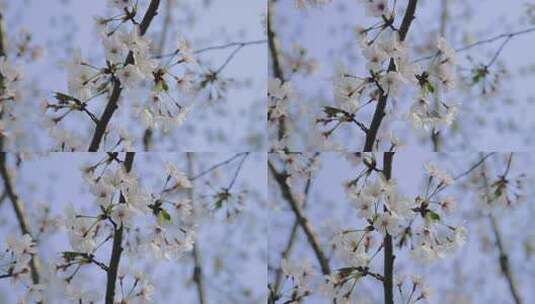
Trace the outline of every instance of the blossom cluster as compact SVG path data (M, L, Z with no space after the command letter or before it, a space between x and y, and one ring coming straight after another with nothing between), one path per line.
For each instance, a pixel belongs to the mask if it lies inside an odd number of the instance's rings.
M15 66L8 60L6 56L0 56L0 111L2 115L0 118L0 132L3 137L11 138L12 129L15 127L16 118L15 113L15 108L18 102L20 102L22 94L22 84L23 74L21 66Z
M321 294L337 303L353 303L355 286L365 278L369 278L380 281L384 280L383 275L375 270L378 253L385 249L384 239L388 236L399 250L407 248L412 258L419 263L429 263L453 253L465 243L467 235L466 228L452 224L453 220L449 218L456 210L456 198L443 194L455 181L449 174L431 163L425 165L425 189L418 195L411 198L402 194L394 178L387 178L383 168L379 168L374 154L362 153L354 153L345 155L357 168L362 168L355 178L344 183L347 197L356 214L358 227L339 228L333 233L328 246L324 244L320 248L332 248L331 267L338 266L322 278L310 264L283 258L281 262L281 268L286 279L283 296L296 301L309 297L318 286ZM304 156L287 153L285 158L280 158L285 164L286 170L284 174L295 200L303 207L303 202L299 198L299 185L317 170L317 166L306 162ZM431 292L422 279L413 274L406 276L395 274L394 279L401 298L411 298L410 303L431 299Z
M122 167L107 169L110 159L84 169L84 177L95 200L95 209L100 211L96 214L89 214L78 210L72 205L67 206L64 226L68 233L71 249L63 253L56 266L58 273L67 284L66 290L83 290L82 286L68 287L78 281L74 278L78 270L72 270L73 266L93 264L105 269L107 266L97 261L99 249L118 233L122 233L123 244L125 252L129 257L145 257L150 254L155 260L167 260L180 258L186 253L192 250L195 239L195 228L193 224L191 200L186 195L193 185L188 177L171 163L167 163L163 190L155 193L147 192L133 172L128 172ZM120 282L129 281L133 291L124 297L136 303L148 303L152 298L153 287L148 279L140 273L134 274L125 273L119 276ZM88 301L85 294L76 293L72 298L77 301L81 299ZM96 296L94 292L86 295Z
M451 197L440 198L439 194L452 183L452 179L448 174L431 164L426 164L426 169L428 177L428 181L424 195L419 195L412 199L404 197L397 189L395 180L385 178L382 172L378 172L373 179L369 169L346 184L347 196L360 219L367 225L358 229L347 229L339 230L335 235L333 241L333 247L337 256L345 263L343 268L327 277L323 289L326 295L341 301L351 299L352 288L350 282L356 282L366 276L373 276L380 279L379 275L372 272L372 262L378 252L384 244L380 246L377 240L389 235L399 248L409 247L412 255L416 261L427 263L443 257L452 252L463 245L466 239L466 230L461 226L455 226L447 223L446 218L455 208L455 199ZM422 285L413 282L415 288L419 288L424 297L428 298L429 294ZM365 155L367 167L373 166L373 159ZM397 278L400 288L405 283L401 278Z
M32 260L37 253L36 243L29 234L25 234L21 237L9 236L6 241L7 249L0 256L0 261L2 265L0 269L0 275L10 277L13 285L19 283L23 286L25 286L26 293L23 298L21 298L22 303L29 303L32 301L41 301L43 296L43 290L45 289L45 285L41 284L34 284L32 277L32 270L30 264Z
M288 82L282 83L281 79L275 78L269 80L268 85L268 121L275 121L288 115L288 103L292 95L291 84Z
M443 37L437 36L435 47L436 52L430 63L424 66L412 57L410 41L405 39L406 34L401 27L396 27L397 16L395 10L387 0L361 0L368 17L380 19L372 26L367 27L359 25L354 28L355 36L365 61L365 74L355 75L345 67L340 65L333 80L335 106L327 106L323 108L323 112L316 122L323 125L334 124L334 127L323 133L324 137L328 137L343 123L356 124L365 134L370 130L359 119L357 115L366 105L383 102L388 98L396 100L402 94L413 91L412 104L405 104L409 112L395 117L406 117L415 128L425 130L439 130L451 125L457 115L457 105L445 100L445 92L451 90L455 87L455 78L454 74L456 65L455 50L451 48Z
M113 17L100 17L96 19L105 55L104 65L99 66L83 58L79 49L74 51L72 60L65 64L68 76L68 92L55 92L55 101L43 100L41 107L44 112L51 114L45 122L52 136L56 141L60 150L78 150L83 148L73 132L67 132L59 123L71 113L78 112L97 125L101 122L95 111L99 97L106 95L111 99L120 97L122 91L135 97L134 102L128 106L134 110L136 117L141 120L146 128L161 130L167 132L183 123L190 111L191 105L186 104L193 91L196 80L195 72L198 66L188 41L183 38L178 39L172 54L155 54L151 39L144 35L144 29L134 21L138 9L136 1L109 1L109 6L119 10L120 14ZM118 130L118 134L111 134L118 139L112 143L114 147L121 144L126 147L131 146L133 141L130 134L123 130ZM140 88L147 88L140 95ZM140 98L146 100L139 105ZM132 25L127 26L131 21Z

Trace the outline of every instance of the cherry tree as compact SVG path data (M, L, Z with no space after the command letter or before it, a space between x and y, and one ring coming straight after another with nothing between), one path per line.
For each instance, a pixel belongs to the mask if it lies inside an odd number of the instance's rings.
M521 41L527 41L534 31L530 5L516 0L506 16L500 16L505 26L484 28L481 21L501 13L496 7L501 3L491 4L482 9L465 2L445 0L441 1L304 1L269 1L268 41L271 55L268 117L271 149L296 151L307 150L388 151L393 147L423 145L434 151L463 149L468 144L471 150L496 149L504 142L496 139L495 133L507 138L508 146L529 146L532 139L528 130L534 121L522 113L532 110L529 100L532 92L516 96L513 87L523 87L525 79L532 75L523 63L532 61L533 57L525 56L522 63L515 61L511 45L515 43L516 51L521 50ZM466 25L453 22L454 18L464 18ZM498 109L507 109L507 114Z
M241 153L228 157L211 154L177 154L161 155L129 152L125 154L113 153L68 157L70 172L56 179L76 180L86 193L73 192L73 202L28 203L24 198L28 188L18 187L8 162L18 155L3 154L1 170L5 192L3 210L6 217L14 214L14 220L2 219L8 227L3 249L1 275L3 287L12 285L15 292L5 300L26 303L147 303L182 298L201 303L209 303L215 298L225 301L257 301L264 296L261 289L245 279L261 275L246 270L242 271L244 280L235 276L234 271L243 266L261 268L263 244L261 236L264 227L254 224L263 219L257 210L265 199L262 187L254 187L243 178L258 179L261 174L247 167L256 162L265 162L260 155ZM36 158L32 160L20 155L17 161L22 173L34 168L32 162L42 162L46 168L54 163L45 157L29 155ZM199 158L224 159L211 164L199 166ZM245 248L234 245L248 239L250 246ZM69 195L55 193L56 199L66 199ZM71 173L80 170L78 179Z
M269 157L271 214L269 226L273 229L269 242L269 273L268 286L270 303L422 303L477 303L481 300L494 298L506 302L522 303L527 300L532 268L523 274L517 273L530 257L518 255L523 251L508 247L530 246L529 227L518 239L507 233L510 238L506 241L499 219L524 222L524 217L507 210L501 211L498 220L495 208L522 208L526 190L523 186L526 180L533 178L520 168L512 169L513 154L446 154L444 158L428 153L411 154L386 152L382 154L354 153L274 153ZM496 272L479 272L473 268L480 260ZM479 296L471 291L479 280L485 280ZM526 203L523 213L532 214L532 203ZM530 163L531 155L520 155L521 162ZM488 235L490 239L487 249L477 247L489 240ZM489 175L489 167L495 168L496 176Z
M535 278L532 188L534 107L532 41L535 30L535 5L528 1L384 0L113 0L93 1L71 0L0 1L0 303L281 303L446 303L534 303L530 288Z
M261 22L262 4L247 3L235 13L247 16L237 21L229 22L219 15L222 5L212 1L189 3L174 0L156 1L109 1L87 4L76 1L52 1L49 14L40 15L36 10L48 9L43 1L30 1L27 6L16 3L3 4L2 49L2 74L7 90L1 95L5 101L3 136L7 146L3 149L70 151L200 150L230 143L258 150L263 144L264 124L259 124L261 93L266 84L263 72L250 62L261 64L264 42ZM229 122L237 118L242 120L239 129ZM50 26L54 31L41 32L42 26ZM40 62L30 62L40 56ZM40 73L45 68L49 73Z

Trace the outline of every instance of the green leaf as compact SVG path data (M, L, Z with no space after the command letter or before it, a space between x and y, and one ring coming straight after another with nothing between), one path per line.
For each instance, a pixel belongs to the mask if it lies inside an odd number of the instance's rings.
M90 262L90 255L86 253L77 252L71 251L64 251L66 252L62 252L63 259L68 262L73 261L78 259L81 263L85 262L86 263Z
M428 91L430 93L434 93L435 91L435 89L433 85L428 81L427 81L424 86L424 90Z
M158 222L161 223L171 223L172 221L170 214L164 209L160 209L159 213L158 214Z
M489 71L487 67L483 66L484 67L477 68L473 70L473 76L472 78L473 84L476 84L485 78L489 73Z
M222 208L223 204L230 199L231 195L227 188L222 190L222 191L216 194L215 199L216 197L215 208L218 209Z
M65 94L60 92L55 92L54 96L58 102L62 103L66 103L70 101L80 102L78 99L70 95Z
M328 106L326 106L322 108L324 112L328 117L335 117L339 114L342 113L343 115L344 111L340 110L340 109Z
M224 200L221 198L220 198L216 200L215 204L215 208L218 209L222 208Z
M430 210L428 210L426 214L426 220L433 222L436 221L440 221L440 215Z
M157 81L157 82L155 86L155 91L158 92L165 91L166 93L169 89L168 85L164 79Z
M63 252L63 257L65 261L71 261L75 259L79 254L77 252L73 252L67 251L65 252Z

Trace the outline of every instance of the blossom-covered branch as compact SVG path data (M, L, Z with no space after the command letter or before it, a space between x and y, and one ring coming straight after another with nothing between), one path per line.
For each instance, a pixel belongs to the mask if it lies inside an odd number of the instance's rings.
M273 1L269 0L268 1L267 29L268 44L272 66L272 71L274 79L284 86L285 80L284 73L281 66L278 42L273 26ZM279 141L283 140L286 135L286 119L283 115L279 115L275 116L269 114L272 111L268 111L268 116L268 120L276 119L278 122L278 139ZM268 90L268 96L273 94L273 90ZM276 103L282 103L281 101ZM281 105L275 105L276 107Z
M21 232L26 240L26 242L29 246L35 242L32 236L33 234L31 230L27 215L25 212L23 205L15 191L6 163L7 153L3 152L0 152L0 173L2 177L5 191L12 204ZM32 251L28 262L30 267L32 281L34 285L38 285L40 281L40 270L39 261L34 251ZM24 265L20 266L24 268Z
M109 100L95 128L94 134L89 147L89 151L92 152L98 151L99 147L108 125L114 113L118 106L117 104L119 100L122 91L121 82L119 79L114 78L112 92ZM141 37L145 34L157 12L161 0L151 0L151 1L139 27L139 36ZM132 65L134 64L134 52L130 50L125 61L125 66Z
M382 91L380 96L371 122L367 132L364 146L363 151L372 152L376 141L377 134L382 121L385 115L385 111L388 97L388 92ZM408 33L410 26L412 22L415 17L416 8L417 4L417 0L409 0L401 25L398 32L400 42L404 41ZM394 59L391 59L388 68L388 72L395 71L400 68L396 66Z
M119 223L114 223L113 242L111 255L109 265L107 272L106 298L106 304L113 304L115 296L115 288L117 280L117 276L119 268L119 265L123 249L122 245L123 239L123 222ZM129 151L126 155L124 162L124 168L127 175L131 171L134 159L135 153ZM126 200L123 194L121 192L120 197L119 204L125 204Z
M394 257L392 240L392 236L387 231L383 240L384 252L384 278L383 283L384 291L384 300L385 304L393 304L394 302L393 286L394 286L393 270L394 264ZM383 154L383 174L387 183L391 177L394 153L390 152Z

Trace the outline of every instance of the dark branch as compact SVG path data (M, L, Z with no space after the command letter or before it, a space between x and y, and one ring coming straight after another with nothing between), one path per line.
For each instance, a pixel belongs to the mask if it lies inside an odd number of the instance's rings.
M113 243L112 247L112 251L107 273L106 300L105 304L113 304L115 295L115 289L120 260L123 249L122 247L123 233L123 227L122 223L118 223L119 226L114 227ZM133 164L135 153L131 152L127 152L125 157L124 166L126 172L130 172ZM120 199L120 203L127 203L124 197L121 193Z
M106 132L107 127L114 113L118 107L118 103L122 90L120 81L114 77L113 82L113 86L112 93L104 111L97 125L89 148L89 152L95 152L99 149L102 139ZM156 16L160 1L158 0L152 0L139 27L141 37L145 34L152 20ZM134 63L133 53L130 51L125 62L125 66Z
M369 128L366 136L364 148L363 152L372 152L380 126L385 115L386 115L385 111L387 103L388 95L386 92L383 92L380 97ZM402 23L398 32L399 34L400 41L404 41L408 33L411 24L414 18L417 4L417 0L409 0L409 1ZM391 60L389 66L388 71L394 71L396 68L393 60Z
M294 243L296 239L299 226L299 222L296 217L293 223L287 243L284 249L281 254L281 261L287 259L292 251ZM269 301L272 301L269 303L275 303L279 297L279 291L281 284L283 276L283 272L281 267L277 267L275 274L275 280L273 284L270 289ZM311 177L309 177L306 182L305 186L303 208L306 206L312 181Z
M319 241L308 220L301 210L301 208L292 193L291 190L287 184L285 175L277 171L270 161L268 161L268 164L270 171L278 184L281 190L283 196L290 206L296 218L304 232L310 245L312 248L320 265L322 273L325 275L330 274L329 262L327 257L320 246Z
M384 293L384 300L385 304L393 304L393 270L394 258L393 251L392 236L387 232L384 238L384 277L383 281ZM391 176L392 168L392 164L394 153L388 152L384 153L383 166L383 173L386 180L390 180Z
M267 31L268 39L268 44L271 57L273 76L278 79L283 83L285 82L283 71L280 63L279 52L277 48L276 41L276 35L273 29L272 22L272 10L273 10L271 1L268 1ZM280 140L284 138L286 131L286 120L283 115L279 119L278 139Z
M17 194L16 193L6 166L6 159L7 153L3 152L0 152L0 173L2 177L4 184L5 191L8 197L11 202L15 212L17 220L19 224L22 234L26 234L30 235L33 239L26 214L25 215L24 207ZM32 256L30 263L31 276L33 284L39 284L40 279L39 270L39 263L36 257Z

